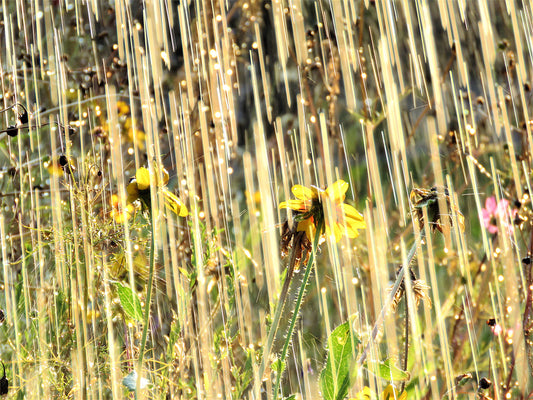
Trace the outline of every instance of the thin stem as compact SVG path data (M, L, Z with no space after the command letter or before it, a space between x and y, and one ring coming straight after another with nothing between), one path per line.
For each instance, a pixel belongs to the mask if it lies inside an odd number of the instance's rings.
M138 399L138 389L140 389L140 383L142 375L142 367L147 338L150 316L150 309L153 285L153 281L155 265L155 246L154 223L153 216L150 225L151 240L150 249L150 259L149 274L147 286L147 292L144 313L144 323L137 366L137 378L136 383L135 398Z
M288 331L279 361L284 362L287 356L288 350L292 337L302 302L305 294L305 290L312 270L312 267L316 253L324 222L320 221L317 227L312 249L306 268L304 277L301 284L295 307ZM277 374L274 395L274 400L277 400L282 374L282 370Z
M407 370L408 359L409 347L409 303L408 299L407 290L406 289L404 296L406 301L405 330L404 356L402 368L404 372L405 371ZM399 393L402 394L405 387L405 381L402 381Z
M357 362L359 368L366 360L371 346L374 342L383 323L384 318L392 303L403 281L406 269L411 263L417 251L417 249L424 236L424 232L421 230L412 246L407 257L407 263L401 267L398 273L396 281L377 319L372 330L371 336L366 346Z

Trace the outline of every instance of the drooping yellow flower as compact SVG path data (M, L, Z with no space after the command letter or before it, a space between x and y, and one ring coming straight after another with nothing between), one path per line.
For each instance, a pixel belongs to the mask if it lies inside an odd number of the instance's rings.
M307 238L312 241L319 222L324 219L326 236L334 238L337 243L344 234L350 238L354 238L359 235L358 230L367 228L363 216L353 207L344 202L346 192L349 186L348 183L342 180L338 180L326 189L322 190L314 187L308 188L301 185L293 185L292 192L297 199L285 201L280 204L279 208L288 208L297 212L295 219L298 223L297 227L297 231L306 232Z
M147 206L150 207L150 183L151 173L147 168L141 167L136 172L135 177L131 180L126 189L128 194L127 203L132 203L139 200ZM174 194L166 188L169 178L168 172L164 169L155 168L156 172L153 177L158 191L164 196L165 206L179 216L184 217L188 215L188 210L184 203Z

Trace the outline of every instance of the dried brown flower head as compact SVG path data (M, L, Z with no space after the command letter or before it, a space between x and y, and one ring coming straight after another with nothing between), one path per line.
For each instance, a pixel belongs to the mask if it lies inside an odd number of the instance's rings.
M306 263L309 257L309 255L312 249L312 244L305 233L297 231L297 223L290 227L288 221L285 221L282 227L282 231L281 235L280 244L281 256L284 257L288 255L293 246L296 246L295 251L295 270L298 271L300 263Z
M427 207L428 222L433 232L436 229L442 233L446 218L452 227L453 223L452 215L456 212L457 218L457 222L462 233L465 229L464 222L464 216L452 202L447 187L432 187L431 189L413 188L410 194L410 199L412 207L412 215L418 222L420 229L424 227L423 209ZM439 199L445 199L448 213L443 214L439 207Z
M408 270L409 271L413 294L415 299L416 304L417 308L422 300L426 301L430 308L432 305L432 303L428 293L430 286L426 284L424 280L417 279L415 273L410 267ZM394 313L405 293L405 279L404 279L395 295L391 306ZM389 292L392 290L392 286L386 290ZM401 268L399 268L397 272L398 273Z

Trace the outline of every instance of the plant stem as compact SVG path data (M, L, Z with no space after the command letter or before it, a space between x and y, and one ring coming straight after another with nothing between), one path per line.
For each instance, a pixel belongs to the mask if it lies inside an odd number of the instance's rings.
M262 361L259 370L258 378L262 379L264 372L268 365L270 354L277 331L279 326L279 322L286 298L296 262L296 256L300 247L305 232L297 232L294 237L293 242L292 250L287 272L284 281L272 323L269 330L266 344L263 351Z
M287 356L288 350L292 337L302 302L305 294L305 290L312 270L312 267L316 253L324 222L320 221L317 227L312 250L308 261L303 279L301 284L292 318L290 324L279 361L283 364ZM274 400L277 400L283 369L277 373L276 382L274 392Z
M150 308L152 293L155 262L155 245L154 224L153 217L150 223L151 242L150 247L150 259L149 274L147 286L147 292L144 313L144 323L140 346L139 357L136 370L137 374L135 396L136 400L138 397L138 391L141 385L142 369L144 354L147 338L150 316Z
M407 291L406 289L404 295L406 303L405 327L405 332L404 355L403 363L402 367L403 371L407 370L408 357L409 347L409 303ZM402 381L400 388L399 394L401 395L405 387L405 381ZM409 263L408 266L409 268Z
M388 297L375 323L369 340L360 357L357 362L357 366L360 367L366 360L370 347L374 342L384 320L384 318L392 303L403 281L406 269L411 263L417 251L417 249L424 236L424 232L420 231L407 256L407 263L401 267L398 273L395 284Z

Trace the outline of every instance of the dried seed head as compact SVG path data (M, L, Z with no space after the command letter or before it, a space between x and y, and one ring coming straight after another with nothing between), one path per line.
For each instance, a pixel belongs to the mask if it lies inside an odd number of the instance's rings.
M479 388L482 389L489 389L492 384L492 382L488 379L484 377L482 377L479 382Z
M418 222L421 230L424 226L423 211L424 207L427 207L428 221L432 231L439 230L442 234L446 219L452 227L453 221L452 216L454 212L457 216L457 221L462 232L464 231L464 216L452 202L447 187L432 187L431 189L413 188L410 194L410 199L412 207L412 214ZM439 208L439 199L445 199L447 211L444 215Z
M416 304L417 308L419 305L421 300L427 301L430 308L432 303L430 298L428 294L430 287L422 280L416 279L416 276L413 270L409 268L410 279L412 283L412 289ZM405 293L405 278L401 284L395 295L391 305L393 312L395 312L399 304ZM392 286L387 289L388 292L392 291ZM399 272L401 267L397 270L397 275Z
M429 289L430 291L430 286L425 283L425 281L421 280L415 280L413 283L413 292L415 299L417 308L419 305L421 300L425 300L431 309L432 304L431 300L428 294Z

